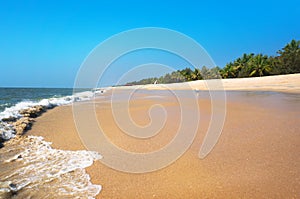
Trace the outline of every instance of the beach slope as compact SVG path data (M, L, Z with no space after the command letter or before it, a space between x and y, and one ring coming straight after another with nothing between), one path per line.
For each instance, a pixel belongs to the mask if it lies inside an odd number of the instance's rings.
M227 109L224 127L218 143L209 155L203 159L198 158L199 149L209 126L211 115L211 106L209 95L200 95L198 101L201 112L201 117L195 140L185 154L168 167L150 173L136 174L122 172L112 169L98 161L87 169L93 183L102 185L102 190L96 198L297 198L300 194L300 136L299 132L300 126L300 102L299 93L300 89L299 74L292 75L256 78L222 80L226 90L236 90L227 92ZM158 134L149 139L134 139L123 132L115 122L110 103L102 98L81 104L83 110L80 114L84 115L86 110L95 109L95 115L108 138L116 145L128 151L147 153L159 149L171 141L175 134L180 122L180 110L175 102L174 96L167 95L161 100L153 97L152 89L156 89L158 85L150 85L145 87L144 97L133 99L129 111L134 121L141 126L150 123L148 112L152 105L158 103L164 107L169 114L165 125ZM62 106L48 111L38 118L27 135L38 135L53 143L53 148L68 150L80 150L85 148L77 132L72 110L72 106ZM205 82L201 81L188 83L192 89L205 89ZM184 89L188 87L186 83L168 86L177 89ZM125 87L115 89L124 92L131 92L134 87ZM284 91L289 93L265 92L256 92L259 91ZM120 109L128 110L121 106L121 102L113 102L120 105ZM111 91L105 94L108 100Z

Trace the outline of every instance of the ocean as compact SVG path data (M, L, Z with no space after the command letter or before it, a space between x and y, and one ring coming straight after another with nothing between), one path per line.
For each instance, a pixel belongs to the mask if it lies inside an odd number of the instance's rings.
M73 91L73 89L69 88L0 88L0 112L1 112L6 108L15 105L20 102L27 101L37 102L43 99L56 98L72 95Z
M94 198L101 190L101 185L95 185L91 183L89 175L85 172L85 168L93 164L94 161L103 157L96 152L86 151L68 151L53 149L51 143L47 142L41 137L22 135L18 135L17 131L16 122L22 125L26 122L32 120L31 116L23 114L25 110L37 111L40 106L43 111L58 106L72 104L73 102L89 100L93 97L93 92L83 89L73 95L73 89L65 88L0 88L0 186L0 199L21 198Z
M95 198L100 192L102 188L101 185L92 184L89 176L86 172L85 168L93 164L94 161L102 158L101 154L87 150L75 151L58 150L51 147L51 143L44 140L43 137L22 135L22 136L17 135L14 124L27 118L21 114L23 110L32 109L37 106L46 108L45 110L58 106L68 105L74 102L89 100L93 98L95 93L89 90L84 89L74 95L72 89L27 88L0 88L0 145L0 177L0 199L47 198ZM226 93L228 101L235 102L242 102L251 106L254 104L264 107L265 112L276 110L279 114L275 117L279 119L287 113L291 115L299 115L299 106L300 98L299 94L255 91L230 91ZM164 97L173 94L168 91L144 90L139 90L134 97L148 99L164 99ZM127 95L120 91L116 93L117 95L116 100L125 100ZM201 91L196 95L202 98L209 98L209 92L205 91ZM182 96L188 97L190 95L184 95L184 91L177 91L182 92Z

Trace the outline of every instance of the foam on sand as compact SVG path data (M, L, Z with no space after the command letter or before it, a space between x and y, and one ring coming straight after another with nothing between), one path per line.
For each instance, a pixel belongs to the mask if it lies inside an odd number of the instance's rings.
M0 198L8 198L12 195L16 195L16 198L24 198L28 197L33 198L64 198L68 197L89 198L95 197L101 191L101 185L93 185L90 181L89 175L85 172L84 168L92 165L93 161L102 158L102 156L96 152L84 151L71 151L57 150L50 147L51 143L44 141L42 137L31 136L12 139L6 143L6 146L0 149L0 180Z
M43 137L33 136L24 136L23 133L36 117L48 109L58 106L70 104L74 102L90 100L94 96L94 92L81 92L70 96L55 98L45 99L38 101L23 101L5 109L0 115L0 198L57 198L94 198L101 190L101 185L95 185L91 183L89 175L86 173L85 168L91 166L94 161L103 158L99 153L84 150L78 151L69 151L59 150L51 148L51 143L44 141Z
M58 106L66 105L70 104L74 102L84 101L92 99L93 95L95 95L91 92L87 91L87 92L76 93L76 94L69 96L57 98L43 99L39 101L23 101L18 103L13 106L7 108L6 107L4 111L0 112L0 137L4 140L8 140L15 136L16 133L13 127L10 122L6 122L9 121L14 121L23 117L23 115L19 112L23 110L24 110L38 106L40 106L46 109L49 109Z

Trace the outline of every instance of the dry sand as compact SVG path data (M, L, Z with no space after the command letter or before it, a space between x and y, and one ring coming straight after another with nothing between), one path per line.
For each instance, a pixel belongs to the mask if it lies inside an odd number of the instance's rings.
M165 84L158 84L154 85L154 84L142 86L145 89L171 89L175 90L180 89L188 89L211 90L225 90L230 91L228 90L251 91L276 91L285 92L300 93L300 74L288 74L290 75L267 76L261 77L245 78L241 78L210 80L204 80L206 81L201 80L183 83L178 83L163 85ZM120 87L120 89L130 89L133 87ZM141 86L132 86L137 88Z
M299 94L267 94L262 96L258 93L228 94L226 119L222 133L218 143L210 154L201 161L198 157L198 152L209 124L211 112L210 101L206 96L199 96L199 102L201 113L200 127L192 145L186 153L173 164L165 168L151 173L137 174L126 173L114 170L104 165L98 161L86 170L91 176L93 183L102 185L103 189L97 198L298 198L300 194L300 131L299 107L300 103ZM172 139L180 122L180 110L172 97L168 95L168 100L159 101L169 113L166 124L159 134L152 138L145 140L133 139L122 132L114 122L110 104L96 99L96 114L106 135L117 145L129 151L142 152L147 152L159 149ZM68 150L85 149L77 133L73 118L72 106L62 106L49 111L37 118L32 128L27 134L43 136L45 140L53 142L53 147ZM256 78L260 90L281 90L299 93L299 75L267 77L273 79L279 78L284 86L265 78ZM157 103L157 99L134 99L129 109L135 122L141 125L149 123L148 110L151 105ZM256 86L252 84L254 80L237 80L224 80L225 88L232 91L238 88L234 86L238 81L240 87L255 90ZM82 114L93 106L92 102L82 104ZM194 81L193 86L198 83ZM246 82L244 86L241 82ZM275 100L271 102L267 100Z

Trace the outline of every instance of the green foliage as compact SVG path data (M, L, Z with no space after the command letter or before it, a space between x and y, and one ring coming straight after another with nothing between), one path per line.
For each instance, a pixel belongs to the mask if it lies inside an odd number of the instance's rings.
M283 50L277 51L279 55L274 57L260 54L254 55L253 53L249 54L244 54L243 56L228 64L220 71L222 78L235 78L260 76L273 75L287 74L296 73L300 73L300 41L293 40L282 49Z
M300 41L293 40L283 48L277 52L279 56L269 56L261 54L254 55L254 53L246 54L246 53L232 62L228 63L222 70L218 67L210 68L210 69L205 66L204 65L201 69L197 68L193 70L189 68L172 72L158 78L149 78L134 82L128 83L129 85L146 84L153 84L156 80L158 84L159 83L172 83L189 81L206 79L229 78L256 77L264 76L269 75L274 75L296 73L300 73Z
M173 83L189 81L199 80L203 79L201 73L200 69L196 68L193 70L189 68L185 68L185 69L172 72L158 78L151 78L143 79L139 81L131 82L127 83L127 85L135 85L152 84L157 81L157 83Z
M280 74L299 73L300 71L300 41L293 40L288 44L283 48L284 49L278 51L279 56L277 58L276 62L274 63L276 68L275 73Z
M250 72L249 76L251 77L255 77L260 76L260 77L265 75L269 75L271 70L270 60L269 60L268 56L260 54L259 54L255 56L249 61L249 65L248 70Z

